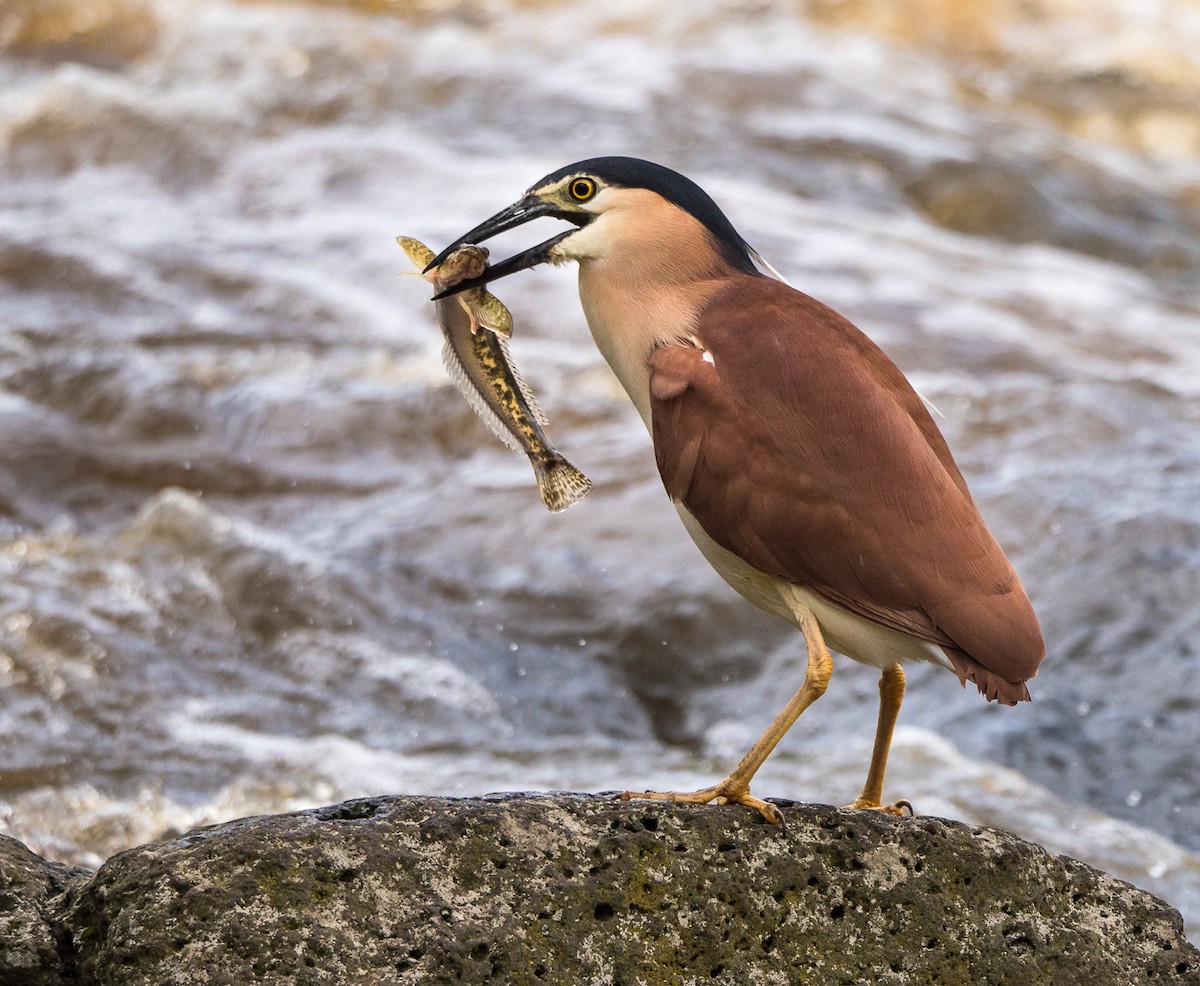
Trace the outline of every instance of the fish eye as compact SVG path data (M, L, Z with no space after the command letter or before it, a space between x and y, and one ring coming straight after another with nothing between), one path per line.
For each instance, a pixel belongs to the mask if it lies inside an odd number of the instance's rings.
M592 179L584 177L580 177L572 180L568 186L569 193L573 199L580 202L584 202L595 196L597 189L597 185Z

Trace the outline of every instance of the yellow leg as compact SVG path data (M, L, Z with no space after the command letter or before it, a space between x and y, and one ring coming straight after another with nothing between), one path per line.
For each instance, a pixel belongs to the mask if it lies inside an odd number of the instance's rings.
M895 726L905 691L905 676L901 666L897 663L883 671L879 682L880 702L877 728L869 770L862 792L849 808L881 810L893 814L903 814L906 807L912 815L912 806L905 800L886 806L882 804L882 792L888 756Z
M777 807L749 794L751 780L784 735L803 712L825 692L832 673L832 662L815 618L806 607L798 611L798 621L806 642L808 662L804 683L733 771L715 786L693 792L624 792L619 796L623 801L634 798L700 804L716 800L724 804L736 803L755 808L770 823L781 823L784 817Z

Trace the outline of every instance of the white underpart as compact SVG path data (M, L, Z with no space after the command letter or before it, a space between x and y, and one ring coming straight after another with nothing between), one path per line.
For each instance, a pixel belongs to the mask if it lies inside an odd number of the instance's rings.
M683 504L676 502L675 507L687 531L706 559L725 581L756 606L799 627L801 614L806 609L815 616L828 647L860 663L883 669L898 663L926 662L952 669L952 665L940 646L871 621L826 600L809 589L763 573L719 545L704 531L699 522Z

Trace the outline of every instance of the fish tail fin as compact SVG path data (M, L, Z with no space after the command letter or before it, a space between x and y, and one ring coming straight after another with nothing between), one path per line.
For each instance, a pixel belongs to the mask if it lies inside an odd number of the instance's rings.
M563 457L557 456L547 463L535 462L535 469L540 495L547 508L552 512L559 512L579 501L593 488L590 479Z

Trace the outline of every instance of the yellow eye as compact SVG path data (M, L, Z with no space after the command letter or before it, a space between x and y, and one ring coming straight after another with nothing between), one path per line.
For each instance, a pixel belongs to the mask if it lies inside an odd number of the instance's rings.
M580 177L572 180L569 185L569 193L574 200L581 202L587 201L596 194L597 188L596 184L591 178Z

